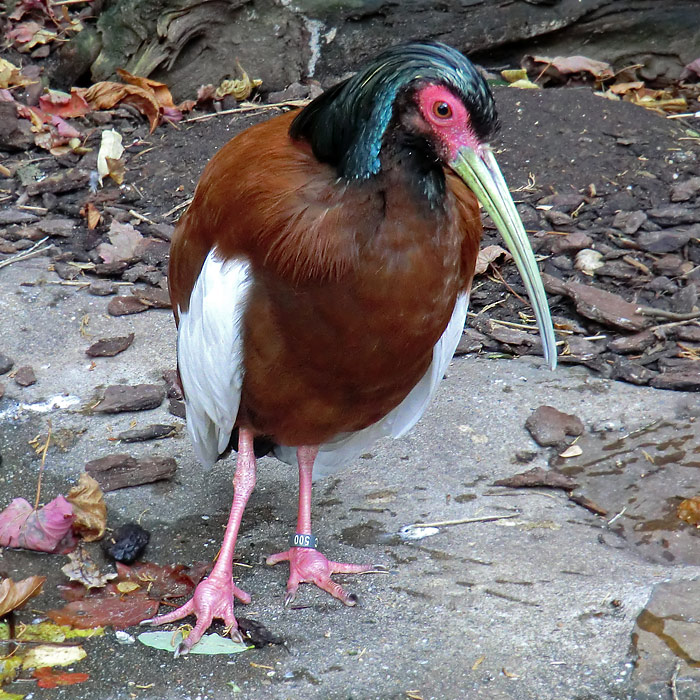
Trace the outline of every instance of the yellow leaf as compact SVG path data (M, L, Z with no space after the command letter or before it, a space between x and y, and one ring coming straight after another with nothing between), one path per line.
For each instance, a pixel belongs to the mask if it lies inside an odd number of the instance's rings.
M59 666L67 666L75 663L86 657L86 653L82 646L68 646L40 645L29 650L24 657L22 665L23 668L35 668Z
M78 484L69 491L67 499L73 507L74 519L73 528L78 531L85 541L94 541L102 538L105 532L107 512L103 494L98 482L84 471L80 476Z
M32 576L17 582L9 578L3 579L0 583L0 617L17 608L21 607L26 601L40 593L46 577L40 576Z

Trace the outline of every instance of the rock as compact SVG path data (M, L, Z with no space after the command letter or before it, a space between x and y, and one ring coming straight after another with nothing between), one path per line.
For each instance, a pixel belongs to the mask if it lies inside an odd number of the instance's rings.
M34 146L34 135L31 129L31 121L18 117L17 112L16 104L9 101L2 101L0 104L0 149L6 151L22 151Z
M36 226L40 231L48 235L53 236L67 238L72 237L75 233L78 222L73 219L61 217L59 218L47 218L39 221Z
M642 225L647 219L647 215L641 210L635 211L619 211L615 216L613 222L613 227L621 230L628 235L636 233Z
M143 427L121 432L116 437L123 442L131 443L171 437L177 434L179 428L175 425L159 424L154 424Z
M173 458L151 457L136 459L127 454L116 454L90 461L85 465L85 469L100 485L105 492L171 478L176 472L176 462Z
M679 367L665 372L656 376L650 381L650 385L659 389L668 389L684 391L700 391L700 367L696 366L700 363L690 360L686 362L687 367Z
M38 216L29 212L11 207L0 210L0 225L4 226L9 225L31 223L40 220ZM4 103L0 103L1 106Z
M550 235L551 241L550 249L553 255L566 254L589 248L593 242L590 236L581 231L575 231L565 235Z
M142 260L146 264L155 266L168 263L170 246L169 242L152 238L144 238L136 247L134 255Z
M633 335L620 337L613 340L608 344L608 349L619 354L635 354L642 353L656 342L656 338L652 332L647 330Z
M554 227L569 226L574 225L575 221L570 215L556 209L551 209L544 212L544 216Z
M162 375L163 378L166 384L166 394L168 398L174 398L179 400L183 400L183 394L177 370L173 369L171 370L165 370Z
M15 383L22 387L27 387L36 383L37 379L34 371L31 366L22 366L16 370L14 377Z
M526 420L525 426L537 443L542 446L556 445L565 441L567 435L576 436L583 434L584 427L582 421L576 416L561 412L550 406L543 405L537 408Z
M127 336L107 338L98 340L86 349L86 355L93 357L112 357L126 350L133 342L135 335L132 333Z
M94 410L100 413L114 413L147 410L159 407L165 396L165 391L160 385L141 384L136 386L124 385L110 385L105 390L104 397Z
M168 291L157 287L151 287L153 288L141 289L134 289L133 294L140 302L154 308L171 309L171 301Z
M127 296L117 296L111 299L107 308L108 313L113 316L119 316L135 314L146 310L150 307L132 295Z
M169 405L168 409L170 414L176 417L186 420L186 409L184 400L179 400L175 398L169 398Z
M102 543L102 548L105 553L110 559L129 565L138 559L145 549L150 539L150 533L142 528L138 523L127 523L119 528L111 535L105 538Z
M537 201L538 206L551 206L553 209L565 212L569 214L575 210L585 201L585 197L578 193L558 193L556 194L548 195L542 198Z
M650 324L649 319L636 313L637 305L626 301L622 297L598 288L575 282L569 282L564 285L565 292L573 299L577 310L581 315L605 325L633 331L640 331Z
M689 179L681 182L676 182L671 188L670 198L672 202L683 202L691 199L700 193L700 177L693 177Z
M605 266L602 254L595 250L589 248L585 248L577 252L574 264L575 268L587 274L592 274L596 271Z
M90 178L90 171L77 168L69 168L58 173L44 178L38 181L32 182L27 185L27 192L30 196L34 196L45 193L64 193L83 189L88 185Z
M688 243L692 236L692 232L672 229L665 229L658 231L642 232L636 239L639 246L644 250L651 253L671 253L679 250Z
M612 367L611 378L637 385L646 385L657 374L637 363L623 358L617 358Z
M107 280L99 280L99 279L92 282L88 288L88 293L94 296L106 296L116 294L117 288L114 283L110 282Z
M128 265L125 261L117 261L110 263L99 263L94 266L93 270L95 274L101 277L121 277L122 273L127 269Z
M654 221L662 226L675 226L685 224L694 223L700 221L700 210L694 209L677 204L673 204L666 206L652 209L647 212L648 216Z
M0 353L0 375L4 374L10 371L14 365L14 361L9 357L2 353Z

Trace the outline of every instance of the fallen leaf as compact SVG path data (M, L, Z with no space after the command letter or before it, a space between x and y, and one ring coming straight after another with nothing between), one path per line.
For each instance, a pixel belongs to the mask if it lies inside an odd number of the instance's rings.
M700 57L685 66L680 76L680 80L687 80L691 77L696 80L700 79Z
M80 209L80 214L86 219L89 230L94 230L103 218L98 210L92 202L88 202Z
M58 625L47 621L36 624L22 625L15 633L17 639L23 641L38 641L59 643L71 638L91 638L97 636L104 636L104 628L100 627L84 629L76 629L66 625ZM6 623L0 623L0 640L5 640L9 639L9 625Z
M15 679L21 668L22 662L22 657L16 654L7 658L0 658L0 686L11 681ZM22 695L5 694L1 687L0 688L0 700L9 700L15 698L22 698Z
M80 476L78 484L69 491L66 498L73 507L74 519L73 528L85 541L89 542L101 539L104 534L106 526L107 511L103 493L97 481L84 471Z
M58 672L48 667L43 667L35 670L32 675L38 680L37 686L41 688L55 688L59 686L73 685L87 681L90 677L88 673L68 672Z
M51 620L60 625L69 625L80 629L84 629L102 626L111 626L117 629L123 629L137 624L156 615L158 611L159 601L148 598L146 593L137 592L124 596L116 592L116 586L112 589L113 584L108 584L107 590L112 592L108 592L104 589L97 593L69 603L59 609L51 610L46 613Z
M67 553L75 547L76 541L72 533L73 513L71 505L63 496L59 496L35 512L32 506L23 498L14 499L8 507L0 513L0 546L15 547L53 553Z
M124 594L128 594L141 589L141 585L135 582L131 581L120 581L117 585L117 589L120 593Z
M153 132L160 122L160 106L153 91L134 85L127 85L111 81L102 81L93 85L82 93L85 99L92 108L96 110L109 109L122 102L130 104L147 117L150 124L150 131Z
M524 67L530 72L534 72L539 77L545 76L558 82L562 82L565 76L577 74L590 74L596 81L600 82L614 78L615 74L610 64L578 55L566 57L560 56L552 58L537 56L525 56L523 60Z
M97 167L100 185L106 175L111 175L108 159L114 161L120 159L124 151L121 134L113 129L107 129L102 132L101 143L98 153L97 162ZM117 184L122 184L118 181Z
M20 68L5 59L0 58L0 89L5 89L13 87L23 87L32 84L36 82L24 76L21 72Z
M213 633L204 635L196 645L191 649L189 653L210 655L225 654L231 654L243 652L254 647L235 642L231 639ZM159 632L146 632L139 634L137 638L140 642L149 647L162 650L172 653L182 640L182 634L169 631L161 631Z
M678 507L677 514L678 518L688 523L697 527L700 527L700 497L697 496L692 498L683 500Z
M108 573L100 573L99 569L86 551L82 547L78 547L77 549L69 554L69 563L63 566L60 570L72 581L77 581L83 584L87 589L98 588L103 588L111 580L118 576L116 572Z
M131 259L134 255L137 247L143 239L142 234L129 223L123 223L113 220L110 226L108 234L111 243L102 243L97 248L98 253L106 263L111 263Z
M198 581L193 580L190 569L182 564L160 565L148 562L140 562L130 566L117 562L116 567L120 581L132 581L147 589L148 594L152 599L163 600L185 596L192 594Z
M0 583L0 618L12 611L20 607L28 600L36 596L40 593L46 577L40 576L32 576L16 582L10 578L3 579Z
M70 665L79 661L86 657L86 653L82 646L59 646L47 644L49 645L40 645L31 649L23 656L22 668L35 668Z
M227 95L231 95L239 102L247 99L255 88L262 84L262 80L258 79L250 79L248 75L237 60L236 62L237 67L242 76L240 79L232 79L223 80L215 92L215 97L220 100Z
M474 275L484 274L490 265L502 256L503 256L505 261L512 257L508 251L498 245L489 245L479 251L477 258Z
M580 456L583 452L582 448L578 445L571 445L561 453L560 452L559 457L566 458L570 458Z
M92 110L84 97L80 89L73 88L70 94L61 91L53 90L49 90L39 98L39 107L43 112L63 118L74 118L83 116Z

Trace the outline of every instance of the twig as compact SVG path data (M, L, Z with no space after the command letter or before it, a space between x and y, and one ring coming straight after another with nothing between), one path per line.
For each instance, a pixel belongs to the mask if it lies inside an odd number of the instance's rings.
M685 113L670 115L665 116L668 119L676 119L692 117L696 118L700 118L700 111L692 113Z
M307 105L312 100L306 99L300 100L290 100L277 103L256 105L252 104L248 105L242 105L236 108L214 112L203 115L192 117L184 120L180 123L190 123L209 119L213 117L222 116L232 114L237 114L261 111L265 111L271 109L280 109L283 107L302 107Z
M612 518L607 522L608 527L609 526L611 525L625 513L627 509L627 506L626 506Z
M41 453L41 461L37 486L36 499L35 498L34 511L38 510L39 503L46 458L52 435L52 428L51 421L48 419L48 434Z
M676 663L674 670L669 683L671 691L672 700L679 700L677 689L677 680L681 664L680 659Z
M681 313L672 312L645 306L638 306L635 311L639 315L649 316L653 317L664 318L675 321L686 321L700 318L700 311L697 312Z
M505 280L498 269L494 267L492 267L494 275L498 278L503 285L518 299L527 306L531 306L528 301L523 298L516 292L513 289Z
M472 518L466 518L454 520L430 522L426 523L421 522L410 524L401 529L406 529L428 527L440 527L481 522L487 522L514 518L520 516L521 512L516 512L508 515L500 515L484 516Z
M158 225L154 221L130 208L128 212L134 217L138 219L143 222L147 223L151 225Z
M687 319L689 320L678 321L666 323L659 324L651 327L648 330L652 332L662 329L666 329L678 326L693 325L699 325L696 319Z
M16 262L28 259L48 250L53 246L50 245L43 248L39 248L50 236L46 236L35 244L30 248L0 262L0 269Z
M188 206L193 202L194 197L192 197L177 205L163 215L162 214L163 218L167 217L183 208Z

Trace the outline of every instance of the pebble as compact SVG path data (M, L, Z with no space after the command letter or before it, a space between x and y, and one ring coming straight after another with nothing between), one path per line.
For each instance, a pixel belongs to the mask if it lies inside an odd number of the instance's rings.
M525 426L535 441L542 446L556 445L564 442L567 436L577 436L583 434L584 426L582 422L577 416L564 413L551 406L544 405L537 408L526 420Z

